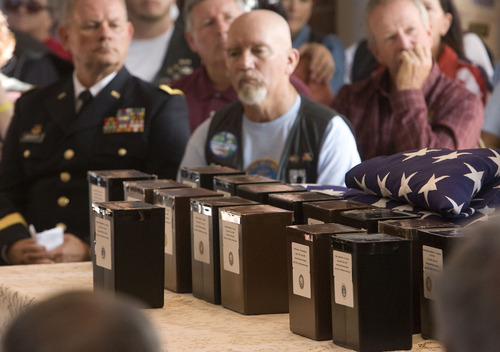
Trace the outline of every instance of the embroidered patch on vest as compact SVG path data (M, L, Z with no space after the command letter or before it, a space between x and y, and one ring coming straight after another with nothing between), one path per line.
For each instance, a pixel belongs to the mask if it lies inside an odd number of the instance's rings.
M234 154L238 148L238 142L236 136L232 133L227 131L219 132L213 136L209 144L211 152L216 156L220 158L228 158L234 155Z

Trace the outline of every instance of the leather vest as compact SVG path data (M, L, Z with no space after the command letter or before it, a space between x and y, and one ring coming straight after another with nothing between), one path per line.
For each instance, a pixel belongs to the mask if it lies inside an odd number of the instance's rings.
M325 106L314 102L301 95L301 106L296 119L288 135L278 166L277 179L287 183L316 183L318 159L325 136L326 128L330 121L337 113ZM237 101L227 105L216 112L212 119L208 133L205 148L205 156L208 164L217 164L243 170L243 153L240 147L242 137L243 105ZM224 150L219 149L222 145Z

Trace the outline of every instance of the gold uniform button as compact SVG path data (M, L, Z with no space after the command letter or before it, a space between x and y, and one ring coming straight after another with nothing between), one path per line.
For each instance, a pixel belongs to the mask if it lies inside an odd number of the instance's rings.
M70 201L67 197L63 196L62 196L58 198L57 202L59 206L60 207L62 208L67 206L68 205Z
M60 180L65 183L70 181L71 179L71 174L67 172L61 172L60 175Z
M31 151L28 149L26 149L23 154L24 158L28 158L30 157Z
M64 159L69 160L70 160L74 157L75 153L74 150L70 149L67 149L64 153Z
M128 152L127 149L123 148L120 148L118 151L118 155L124 157L122 156L126 156Z

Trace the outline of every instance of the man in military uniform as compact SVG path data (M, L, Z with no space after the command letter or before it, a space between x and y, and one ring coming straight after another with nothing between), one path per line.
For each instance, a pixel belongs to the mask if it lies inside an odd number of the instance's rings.
M124 0L67 0L59 33L63 44L72 52L75 68L73 75L50 86L24 94L17 102L13 119L5 142L0 169L0 236L1 262L15 264L89 260L89 227L87 170L136 169L166 178L174 178L189 135L186 104L182 96L170 94L130 75L123 65L133 33L132 25L128 21ZM40 231L59 225L65 228L64 243L55 249L48 251L31 239L27 227L31 223ZM85 103L79 97L85 90L91 101Z
M290 32L287 22L277 13L267 10L253 10L235 19L229 28L227 44L227 57L226 61L231 82L238 95L238 101L226 105L201 124L190 139L181 166L197 166L213 163L229 166L292 183L319 183L333 185L342 185L347 171L360 161L353 135L344 119L334 111L299 94L289 81L299 59L298 51L292 48Z

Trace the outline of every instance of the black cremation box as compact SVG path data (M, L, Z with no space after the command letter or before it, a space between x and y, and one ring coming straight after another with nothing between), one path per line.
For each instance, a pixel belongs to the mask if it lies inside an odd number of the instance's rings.
M192 291L194 296L215 304L221 304L220 271L220 252L219 229L219 209L224 207L256 204L258 203L236 196L230 197L219 197L199 198L191 200L191 235L192 257Z
M342 233L366 233L358 229L335 223L304 225L287 226L287 260L290 330L295 333L316 340L327 340L332 339L330 278L330 236Z
M372 209L367 209L353 210L342 212L340 218L340 223L350 226L365 229L369 233L378 233L378 224L380 221L389 220L416 219L420 218L420 215L413 214L406 212L380 208L376 208Z
M206 165L208 166L189 167L185 167L181 168L180 173L181 182L189 185L193 187L201 187L212 190L214 189L214 176L225 175L243 175L246 173L240 170L225 166L217 165Z
M144 180L150 180L157 179L156 175L146 173L136 170L129 169L131 170L108 170L88 171L87 176L89 184L89 193L90 205L97 202L118 201L125 200L124 196L123 181Z
M270 205L285 209L290 210L294 212L294 224L298 225L301 224L306 224L303 213L303 203L314 202L333 200L340 200L341 198L335 196L317 192L311 191L304 191L302 192L276 193L270 194L268 200Z
M330 223L340 223L340 216L342 212L351 210L362 209L374 209L374 207L370 205L354 201L346 200L332 200L328 201L324 201L307 203L303 204L304 218L304 222L307 224Z
M420 302L421 332L423 338L430 339L435 338L435 326L433 314L433 308L435 297L435 285L436 279L442 272L445 265L446 258L457 244L465 237L464 230L460 228L454 229L446 229L420 230L418 234L418 245L419 255L421 259L421 266L419 271L420 291Z
M412 273L413 321L413 333L415 334L420 333L421 329L420 310L420 287L421 285L420 274L422 266L422 259L421 252L419 252L418 239L419 230L428 229L444 229L446 228L459 227L451 223L443 220L423 218L417 219L389 220L378 222L378 228L380 233L384 233L410 240L412 249Z
M379 351L412 349L411 287L411 244L409 240L384 234L369 234L365 235L355 234L340 235L332 236L331 260L332 324L333 342L338 345L359 351Z
M142 202L113 201L93 204L92 220L94 229L91 235L91 249L93 261L93 280L95 288L125 293L140 299L151 308L163 308L164 296L164 210L160 207Z
M288 298L286 256L286 227L292 224L292 212L267 205L250 205L224 208L219 211L220 219L219 223L221 266L221 302L224 307L243 314L260 314L283 313L288 312Z
M162 189L185 188L190 188L190 186L185 184L180 183L170 179L155 179L153 180L125 181L123 183L124 200L131 201L143 201L150 204L153 204L154 194L154 189Z
M295 186L286 184L276 183L262 183L258 184L253 184L241 185L237 187L237 194L241 197L251 200L255 201L262 204L269 204L269 195L278 193L291 192L304 192L304 188L299 186Z
M225 176L223 175L221 176L215 176L213 179L213 183L214 190L227 196L240 196L237 192L237 187L241 185L249 184L266 183L282 183L281 181L258 175L229 175Z
M174 292L183 293L192 292L191 244L191 223L190 202L192 198L213 197L217 196L222 197L223 195L204 188L179 188L177 189L154 190L154 199L153 203L164 208L165 218L164 226L165 240L164 244L165 272L165 288Z
M156 175L146 173L132 169L125 169L123 170L102 170L88 171L87 175L89 190L89 212L90 232L91 236L94 230L94 222L92 218L92 207L93 203L113 201L121 201L125 200L124 196L123 181L142 180L153 180L158 179ZM91 250L91 259L93 254Z

